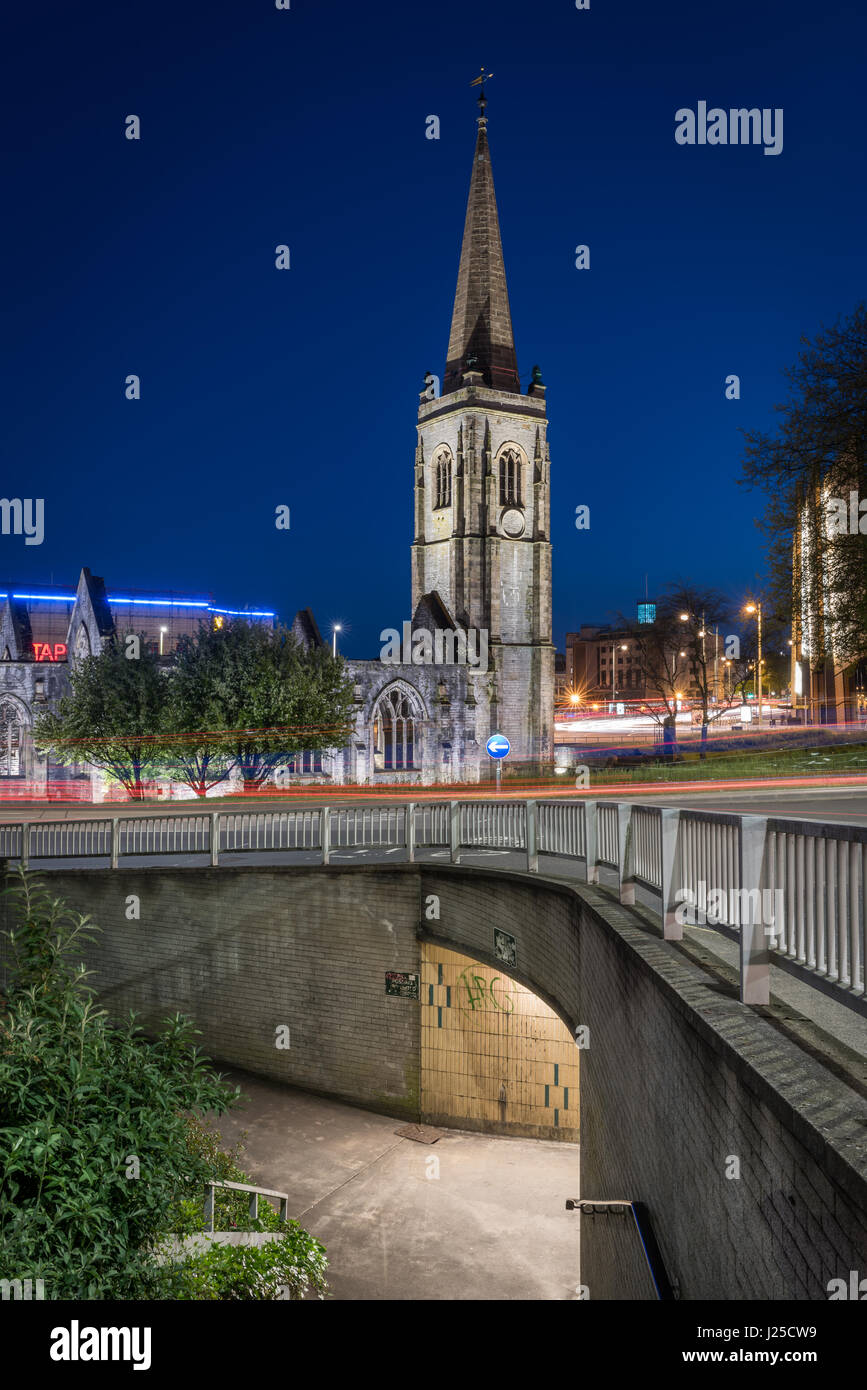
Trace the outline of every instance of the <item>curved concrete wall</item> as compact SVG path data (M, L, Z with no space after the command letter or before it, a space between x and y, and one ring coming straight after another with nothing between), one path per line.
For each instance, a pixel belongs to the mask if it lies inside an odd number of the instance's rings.
M867 1173L863 1137L867 1109L862 1092L799 1047L758 1010L742 1006L729 988L599 890L467 868L399 867L156 869L51 873L51 887L104 928L91 960L103 999L117 1013L135 1007L150 1027L176 1009L194 1015L208 1054L254 1072L407 1118L418 1118L419 1026L415 1003L385 994L385 971L419 972L420 940L434 941L496 966L542 996L570 1028L587 1028L589 1044L581 1053L582 1192L562 1195L641 1200L647 1205L670 1274L683 1298L761 1299L828 1298L827 1281L867 1269ZM582 1278L591 1299L647 1295L628 1221L582 1217ZM511 968L495 955L495 929L515 938L518 962ZM140 900L140 920L127 920L131 894ZM289 1029L289 1048L276 1047L281 1026Z

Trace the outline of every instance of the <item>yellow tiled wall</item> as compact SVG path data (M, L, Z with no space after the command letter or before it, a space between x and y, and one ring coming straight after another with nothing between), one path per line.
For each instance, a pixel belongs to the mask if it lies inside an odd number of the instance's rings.
M578 1049L563 1021L529 990L491 966L483 965L460 953L422 942L421 987L421 1114L426 1121L479 1130L577 1142L579 1119L578 1092Z

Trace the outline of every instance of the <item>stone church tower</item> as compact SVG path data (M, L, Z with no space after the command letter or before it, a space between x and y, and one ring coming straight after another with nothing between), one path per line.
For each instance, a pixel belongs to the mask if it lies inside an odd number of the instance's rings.
M490 730L505 733L512 745L511 764L537 765L553 759L554 650L551 633L550 465L544 384L536 367L526 395L521 393L508 297L482 90L476 143L442 395L431 400L429 390L421 393L415 469L415 539L412 548L412 611L425 594L437 593L460 627L487 630L492 678Z

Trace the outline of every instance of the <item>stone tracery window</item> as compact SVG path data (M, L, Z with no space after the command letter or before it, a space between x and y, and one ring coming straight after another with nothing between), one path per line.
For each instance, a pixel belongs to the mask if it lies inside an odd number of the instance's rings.
M516 451L510 449L505 451L500 457L499 464L499 478L500 506L522 506L521 493L522 480L521 475L521 460Z
M452 460L448 450L442 450L435 458L433 467L434 471L435 494L434 511L451 506Z
M6 700L0 704L0 776L13 777L21 774L21 754L22 732L19 712L16 707Z
M374 709L373 727L374 769L383 771L411 769L415 767L416 745L416 726L421 714L407 691L398 686L392 686L381 695Z

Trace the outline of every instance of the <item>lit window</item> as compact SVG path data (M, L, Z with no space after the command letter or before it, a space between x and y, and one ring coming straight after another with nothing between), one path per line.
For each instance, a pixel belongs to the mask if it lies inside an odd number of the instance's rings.
M20 775L21 767L21 731L20 718L16 707L7 701L0 704L0 776L12 777Z
M321 751L304 751L294 754L287 763L286 768L288 773L298 775L322 773L322 758Z
M434 510L444 509L451 505L452 462L450 453L446 450L442 450L436 457L434 463L435 499Z
M521 495L521 463L517 454L512 450L507 450L499 459L499 474L500 506L522 506Z
M419 715L407 692L398 687L393 687L381 696L374 711L374 768L383 771L412 769L415 765L415 728Z

